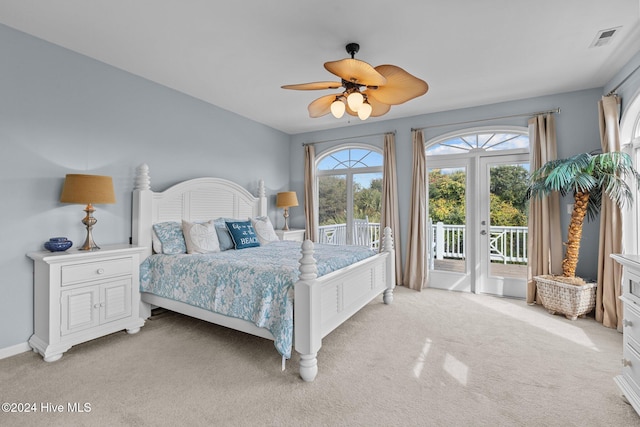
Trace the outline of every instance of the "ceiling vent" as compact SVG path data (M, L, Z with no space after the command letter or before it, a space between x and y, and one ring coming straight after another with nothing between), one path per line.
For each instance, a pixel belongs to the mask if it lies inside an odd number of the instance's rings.
M591 47L600 47L609 44L614 37L619 31L623 27L619 26L617 27L601 30L599 31L590 46Z

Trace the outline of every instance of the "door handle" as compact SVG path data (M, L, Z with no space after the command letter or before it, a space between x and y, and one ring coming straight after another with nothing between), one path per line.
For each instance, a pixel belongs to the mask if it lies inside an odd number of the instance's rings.
M487 233L487 231L485 230L481 230L480 234L482 235L486 235Z

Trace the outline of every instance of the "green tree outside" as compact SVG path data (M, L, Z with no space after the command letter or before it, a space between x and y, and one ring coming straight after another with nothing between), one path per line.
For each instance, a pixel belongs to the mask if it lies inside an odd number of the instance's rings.
M498 226L526 226L528 203L525 197L529 173L524 167L517 165L502 165L491 168L491 193L490 206L491 224ZM445 171L438 169L432 169L429 174L429 215L434 223L441 221L446 224L466 224L466 174L463 170ZM333 175L319 177L319 225L342 224L346 223L347 195L346 175ZM358 218L368 217L370 222L376 223L380 221L382 190L382 178L372 179L369 188L364 188L360 183L354 183L354 215Z

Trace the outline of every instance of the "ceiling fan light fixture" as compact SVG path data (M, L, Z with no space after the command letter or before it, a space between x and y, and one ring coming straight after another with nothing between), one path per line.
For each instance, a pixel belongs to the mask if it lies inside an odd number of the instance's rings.
M314 119L331 113L335 118L342 118L345 112L352 116L358 116L362 121L372 117L379 117L389 112L392 105L398 105L425 94L430 86L424 81L412 75L398 66L387 64L374 67L366 62L353 58L359 50L359 44L350 42L346 47L349 58L324 63L324 68L331 73L340 78L341 82L327 81L320 81L308 83L280 86L285 89L304 90L321 90L342 88L342 93L322 96L312 101L308 106L309 116Z
M340 118L344 115L346 107L344 101L343 103L342 97L336 97L336 99L331 105L331 112L334 117L339 119Z
M358 91L354 91L347 96L347 102L349 106L350 109L355 112L358 112L359 108L363 105L364 99L363 95Z
M361 120L365 120L370 117L372 111L372 107L368 102L364 102L360 107L357 112L358 116Z

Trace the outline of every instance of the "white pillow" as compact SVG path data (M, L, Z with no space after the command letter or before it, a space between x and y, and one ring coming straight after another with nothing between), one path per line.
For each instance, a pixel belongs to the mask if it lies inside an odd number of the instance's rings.
M191 254L198 253L203 253L220 252L220 247L215 226L213 220L202 223L195 223L184 220L182 220L182 224L183 232L187 249L187 253Z
M250 218L251 222L253 226L259 241L261 245L264 245L274 241L280 240L274 230L273 226L269 218L265 216L261 217Z
M152 229L152 248L154 253L158 254L162 254L162 244L155 231L155 230Z

